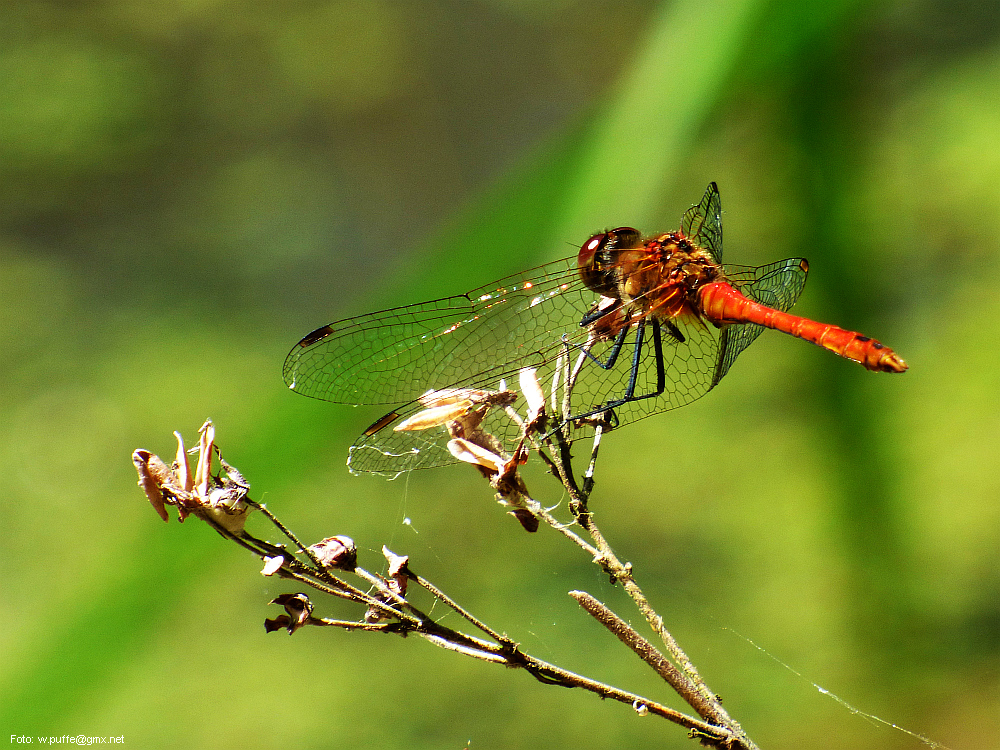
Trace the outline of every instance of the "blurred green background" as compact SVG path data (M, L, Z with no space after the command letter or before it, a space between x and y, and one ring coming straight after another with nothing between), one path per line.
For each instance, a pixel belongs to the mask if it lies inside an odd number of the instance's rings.
M423 641L319 630L264 635L269 599L292 588L258 575L259 563L198 522L162 524L137 488L129 453L140 446L170 457L176 428L191 441L206 416L215 419L223 452L275 512L307 541L344 533L358 541L362 564L378 570L382 543L411 558L411 566L536 656L677 706L665 687L576 607L565 591L584 588L639 621L618 590L553 533L524 534L467 466L416 473L393 482L349 476L344 464L350 440L382 411L333 406L292 395L279 378L284 355L305 332L343 316L449 294L572 252L593 230L623 224L668 231L713 179L722 191L729 262L757 265L791 255L808 256L812 276L795 311L881 338L912 365L904 376L877 375L784 335L765 333L706 399L607 436L592 505L604 530L728 709L763 748L920 748L919 740L853 713L812 686L817 683L858 708L955 748L997 747L992 717L1000 716L1000 88L1000 10L992 0L881 2L802 0L298 2L209 0L21 2L0 7L0 341L3 372L0 466L4 611L0 660L0 724L13 735L124 735L128 747L385 748L694 747L677 726L434 648ZM543 504L564 501L557 485L535 474L530 485ZM335 602L319 602L321 615L357 614Z

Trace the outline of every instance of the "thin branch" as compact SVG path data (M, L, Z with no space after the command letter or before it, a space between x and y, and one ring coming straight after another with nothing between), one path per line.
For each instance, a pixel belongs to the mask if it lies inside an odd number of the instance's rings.
M570 529L569 525L560 521L547 510L537 501L525 495L524 499L526 507L536 516L547 523L552 528L565 536L576 544L582 549L595 558L599 555L599 551Z
M199 480L195 491L190 490L190 477L184 466L171 468L144 450L132 456L140 475L140 483L162 518L165 505L177 505L182 518L191 513L208 522L222 535L260 557L274 561L262 571L267 575L275 574L330 595L367 606L365 617L356 620L312 617L313 604L305 594L283 594L272 603L284 605L286 613L264 623L269 631L286 628L290 634L305 625L419 636L433 645L487 662L522 669L544 684L578 688L629 705L641 714L652 713L684 727L703 744L720 748L757 749L725 711L666 629L633 578L631 565L620 562L586 507L604 425L598 422L582 492L574 476L565 423L542 439L552 452L539 451L570 497L569 507L580 527L592 537L592 545L527 494L523 481L516 474L517 464L510 460L502 478L496 470L495 485L501 500L525 509L581 548L616 581L620 582L666 645L668 655L661 654L652 644L596 599L583 592L570 592L580 604L652 667L702 717L698 719L641 696L555 666L522 651L516 642L490 627L426 579L409 570L408 559L383 549L390 564L388 576L375 575L357 565L353 542L332 536L311 547L304 545L272 512L245 497L250 486L227 464L228 479L210 475L210 460L199 460ZM438 623L406 598L406 581L413 581L490 639L486 640ZM258 509L293 544L297 551L253 537L242 528L248 509ZM370 594L344 581L332 571L356 575L375 590ZM211 454L215 430L207 430L202 439L202 459ZM518 421L526 439L540 421L533 418ZM571 390L582 363L578 362L568 376L567 389ZM221 491L228 504L221 508L209 490ZM341 546L331 551L327 543L338 542ZM564 367L569 370L568 355Z
M734 735L741 737L748 748L753 746L736 721L732 719L722 706L717 696L708 687L686 654L664 626L662 618L655 612L632 575L631 564L622 564L595 523L592 514L589 510L580 514L580 523L591 535L600 551L600 564L616 580L621 583L649 624L663 642L671 658L677 663L689 682L689 687L681 694L694 709L714 723L730 728ZM698 696L693 704L688 698Z
M683 673L648 641L623 620L590 594L580 591L571 591L570 595L588 612L657 672L687 702L704 718L714 724L730 726L734 723L730 717L719 715L717 699L706 702L700 690L692 690L693 681ZM754 747L751 743L746 747Z
M527 663L523 666L540 680L569 687L579 687L607 698L630 705L637 710L644 708L653 713L694 731L717 742L721 746L731 745L733 737L730 731L724 727L714 726L633 693L615 688L525 655Z
M504 637L485 624L465 609L426 579L411 572L410 575L419 585L474 626L498 642L504 641Z
M675 670L675 676L681 676L683 687L677 691L699 714L713 723L728 728L741 747L750 749L755 747L735 720L730 717L715 694L708 687L689 658L663 624L663 620L652 607L633 577L631 564L623 564L614 552L596 523L587 503L593 484L592 477L604 425L598 424L595 429L595 438L584 484L587 492L580 492L575 479L568 446L562 427L555 431L552 436L559 448L553 458L557 474L572 498L570 506L580 525L592 537L597 553L593 558L614 580L621 583L653 630L658 635L680 671ZM559 531L559 524L549 517L539 516L551 526Z

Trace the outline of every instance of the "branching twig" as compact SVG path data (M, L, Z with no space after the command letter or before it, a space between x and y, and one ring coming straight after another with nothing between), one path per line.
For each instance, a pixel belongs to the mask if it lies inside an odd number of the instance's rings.
M264 560L263 574L280 576L329 595L364 606L364 614L357 619L313 617L313 602L304 594L283 594L271 603L283 605L286 614L265 621L266 630L286 629L290 634L307 625L401 635L417 635L433 645L480 660L526 671L543 684L580 688L631 706L638 713L656 715L687 728L702 744L713 747L757 750L735 721L729 717L666 629L634 580L630 563L623 565L605 539L587 505L603 426L600 416L595 421L595 438L582 489L576 482L571 462L570 445L563 426L538 439L537 430L545 424L544 405L535 404L526 418L511 415L523 431L522 444L530 442L569 494L573 522L563 522L530 496L517 472L520 448L511 459L492 452L497 442L477 431L484 412L479 404L474 416L460 424L462 459L476 464L525 527L533 531L541 520L582 549L628 592L666 648L666 656L609 609L585 592L571 592L583 608L637 653L700 715L698 719L639 695L563 669L524 652L513 640L486 624L410 567L408 558L382 548L388 564L385 574L375 574L357 565L357 549L347 536L330 537L308 547L269 510L246 497L250 487L237 471L220 460L226 474L211 475L212 457L218 453L211 422L202 427L197 475L192 477L179 434L178 460L170 467L148 451L136 451L133 457L143 489L161 517L167 518L165 506L176 506L180 519L193 514L211 524L220 534ZM457 614L483 637L440 624L410 600L406 589L411 581ZM292 546L270 542L251 535L243 529L248 513L258 509ZM580 362L570 371L568 354L565 365L569 389L581 367ZM357 576L367 591L344 580L347 575ZM588 542L572 529L578 524L594 542Z
M568 460L567 441L560 430L553 436L559 448L552 459L567 491L571 494L571 506L581 527L586 530L593 540L597 553L594 559L609 575L613 581L621 583L653 630L658 635L676 666L672 664L620 618L595 600L589 599L597 606L589 607L580 602L601 623L618 634L612 626L630 630L635 643L644 642L650 659L658 659L661 668L656 670L699 715L713 724L727 728L736 742L730 746L751 749L756 748L737 722L731 718L722 706L718 696L709 689L689 658L663 624L663 620L652 607L634 578L631 563L622 563L606 540L588 507L589 493L593 486L593 471L604 425L599 423L596 428L593 448L584 483L585 493L577 490L572 465ZM552 525L548 518L541 518Z

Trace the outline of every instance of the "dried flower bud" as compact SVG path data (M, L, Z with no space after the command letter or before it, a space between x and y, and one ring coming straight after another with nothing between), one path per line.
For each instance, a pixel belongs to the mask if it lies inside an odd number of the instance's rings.
M169 516L166 511L161 487L171 479L173 473L159 457L144 449L139 449L133 452L132 458L139 477L139 485L143 490L152 506L165 522L169 520Z
M265 631L269 633L281 629L289 629L289 634L295 631L288 628L292 621L288 615L282 614L275 618L271 619L265 619Z
M431 408L456 404L460 402L468 402L474 405L506 406L516 402L517 394L505 389L498 391L462 388L448 388L428 391L417 399L424 407Z
M195 480L195 486L200 496L205 497L208 493L208 487L211 474L211 465L214 449L215 428L211 420L206 420L199 429L199 440L198 459Z
M281 555L273 557L265 557L264 560L265 563L263 568L260 573L265 576L270 576L277 572L285 562L285 558Z
M290 635L307 622L313 610L313 606L307 595L302 593L284 594L272 600L271 604L279 604L285 608L287 615L283 615L271 620L265 620L265 630L269 632L284 626Z
M527 416L527 427L532 428L542 417L544 413L545 403L544 393L537 378L536 370L532 368L523 368L519 373L519 383L528 407Z
M245 492L228 488L218 488L209 493L199 508L193 512L205 519L210 519L223 528L234 534L242 532L251 508L241 501Z
M180 522L192 513L214 523L233 534L241 533L251 506L244 501L250 486L238 471L220 459L220 463L226 472L225 477L211 475L212 456L219 452L214 443L214 427L209 420L201 426L196 474L192 477L182 436L178 432L174 433L178 443L176 463L171 468L149 451L140 449L133 453L133 462L139 475L139 483L159 516L167 521L166 505L174 505L177 509Z
M320 542L309 547L309 549L317 558L324 567L352 571L356 568L357 560L357 550L354 541L349 537L341 535L325 538Z
M406 572L406 568L408 564L408 556L403 556L397 555L383 545L382 551L389 564L388 575L393 576L399 575Z
M405 597L409 572L407 569L408 561L408 556L403 556L397 555L383 545L382 551L389 564L389 567L387 572L388 584L391 590L401 597Z
M194 489L194 481L191 474L186 451L182 436L179 432L174 431L173 435L177 438L178 446L176 456L176 468L175 472L178 479L178 484L182 490L189 492Z
M408 577L411 575L407 568L408 562L408 556L397 555L383 545L382 551L389 564L388 570L384 579L385 588L381 587L374 595L375 599L393 608L397 606L396 597L405 598L407 590ZM363 617L366 622L379 622L386 619L386 614L378 606L370 606Z
M527 532L532 533L537 531L540 523L538 518L526 508L516 508L507 512L518 520L522 526Z
M505 462L500 456L473 442L462 438L454 438L448 442L447 446L452 455L458 460L483 467L494 473L498 473Z
M424 430L440 426L446 426L453 437L467 437L475 433L486 416L490 407L505 407L514 403L518 397L516 392L505 390L495 391L461 388L448 388L434 391L429 391L418 399L425 408L394 426L394 431L407 431Z
M393 431L416 431L444 425L449 422L457 420L464 416L474 405L470 400L463 400L452 404L448 404L424 409L396 425Z

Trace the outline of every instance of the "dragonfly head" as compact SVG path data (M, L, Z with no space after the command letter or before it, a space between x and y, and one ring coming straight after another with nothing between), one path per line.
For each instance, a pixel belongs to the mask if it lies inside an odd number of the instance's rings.
M617 299L620 295L618 289L617 262L620 251L639 247L642 243L642 236L636 229L628 227L621 227L591 236L581 247L577 262L582 280L589 289L603 296Z

